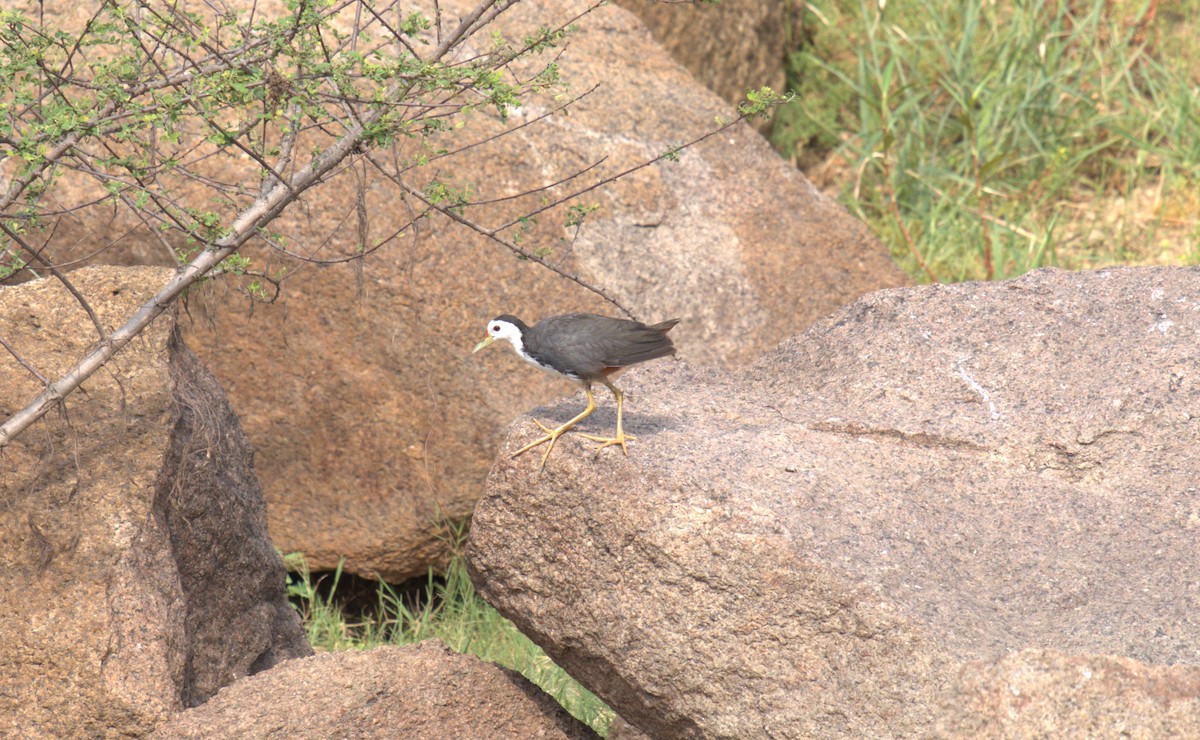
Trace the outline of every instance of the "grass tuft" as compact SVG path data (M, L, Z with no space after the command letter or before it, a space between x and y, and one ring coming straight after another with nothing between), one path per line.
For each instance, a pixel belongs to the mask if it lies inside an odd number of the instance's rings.
M299 552L284 556L289 573L288 594L300 612L311 644L318 651L369 649L383 645L405 645L436 637L444 641L450 648L517 671L544 690L575 717L606 737L615 714L609 707L550 660L544 652L476 593L462 558L458 547L443 577L431 573L416 599L381 581L377 587L375 608L371 614L349 621L337 598L341 567L332 576L332 584L316 582ZM460 529L457 542L462 542Z

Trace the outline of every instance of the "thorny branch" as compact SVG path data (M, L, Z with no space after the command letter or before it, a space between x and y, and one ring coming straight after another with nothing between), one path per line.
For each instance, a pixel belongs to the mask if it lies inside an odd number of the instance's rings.
M638 318L629 308L602 288L591 283L534 252L503 236L503 232L516 226L531 217L552 209L663 160L674 157L682 149L694 146L744 121L750 114L742 113L736 118L681 145L610 176L599 179L587 186L546 202L522 217L493 228L484 225L464 215L463 211L469 207L498 202L503 199L476 201L452 205L437 203L387 168L377 155L368 153L368 159L380 173L392 180L396 185L430 209L435 210L454 221L496 242L524 259L531 261L588 290L603 298L631 318ZM603 159L583 170L552 184L513 197L519 197L548 189L577 178L596 167Z
M372 129L388 112L387 107L378 107L344 124L346 130L331 146L317 153L286 182L281 173L272 169L271 174L278 182L243 210L220 239L202 241L206 247L183 266L164 287L58 380L47 384L46 388L33 402L0 425L0 448L5 445L76 388L155 319L187 288L216 267L268 224L305 191L322 180L348 156L358 151L377 132ZM0 201L0 213L7 213L7 209L62 156L79 145L88 129L81 127L70 133L47 151L44 157L24 174L14 179L6 195ZM459 29L445 39L426 62L438 62L467 35L473 24L490 8L496 8L491 0L483 0L461 23ZM153 82L140 85L141 90L157 89L202 74L198 72L183 72L166 75ZM415 81L401 80L388 86L384 101L401 99L414 88ZM220 60L220 69L227 70L246 64L246 60L210 49L210 55ZM101 108L95 118L106 118L117 112L119 104L114 101ZM137 98L132 89L128 99Z
M1 337L0 344L46 387L34 401L0 425L0 449L76 389L201 278L225 272L256 276L279 290L281 280L225 261L252 238L304 262L326 264L359 260L395 240L435 211L602 297L628 315L634 314L614 297L504 233L528 219L675 154L740 122L746 115L638 165L548 201L524 216L492 228L464 214L467 209L557 190L594 171L606 158L549 184L515 196L448 204L406 178L422 167L546 119L590 94L595 87L540 115L497 134L447 150L434 149L431 135L451 129L451 117L476 108L496 109L503 118L530 91L556 83L557 56L523 80L512 63L560 45L574 23L603 4L597 1L562 24L546 27L512 47L493 39L465 54L467 43L520 0L481 0L452 28L445 26L441 4L435 0L431 22L405 12L399 0L373 7L358 0L339 0L327 8L302 0L277 24L254 25L255 6L244 23L223 34L231 22L213 5L215 29L171 6L132 0L133 11L104 16L121 3L106 0L86 24L82 36L64 41L30 26L25 46L37 59L37 93L3 114L14 123L12 132L0 138L0 165L21 161L0 199L0 231L28 257L21 269L43 266L81 303L101 341L56 381L42 376ZM134 215L181 264L173 278L117 328L109 332L61 270L25 234L78 208L43 205L61 171L89 177ZM358 244L352 255L316 257L330 241L311 249L293 249L267 227L310 188L345 171L361 156L411 197L408 223L374 245L366 244L369 212L361 189L351 216L357 221ZM115 83L99 74L88 32L119 27L128 55ZM192 182L210 190L227 215L191 207L176 192L180 183ZM223 178L222 163L238 155L258 166L255 186ZM376 151L402 141L417 142L420 154L387 167ZM344 10L355 15L350 33L335 33L325 26ZM423 34L436 46L422 56L417 38ZM223 45L230 32L239 45ZM194 252L169 241L171 234ZM208 174L195 169L209 161Z
M518 225L523 221L618 180L659 162L677 157L678 153L684 149L692 147L740 123L749 117L750 113L741 113L739 116L683 144L671 148L659 155L607 177L600 179L588 186L545 203L532 211L497 228L496 231L502 231Z

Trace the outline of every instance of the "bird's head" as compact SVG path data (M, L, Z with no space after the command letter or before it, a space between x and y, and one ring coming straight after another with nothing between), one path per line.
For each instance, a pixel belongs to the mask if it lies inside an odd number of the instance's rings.
M515 347L520 347L522 332L527 328L521 320L511 315L502 315L488 322L487 331L488 335L474 347L473 353L480 351L499 339L508 340Z

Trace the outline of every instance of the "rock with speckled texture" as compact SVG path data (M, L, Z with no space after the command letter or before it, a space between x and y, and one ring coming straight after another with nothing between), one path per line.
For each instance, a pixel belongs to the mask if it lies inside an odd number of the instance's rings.
M328 653L288 663L230 685L206 704L178 715L152 735L156 739L233 737L242 738L316 738L441 740L445 738L581 740L598 736L566 712L547 695L521 675L469 655L455 654L440 640L427 640L416 645L380 647L372 650Z
M488 320L507 311L530 321L573 310L618 314L616 309L587 290L440 216L405 226L416 211L411 198L369 166L344 169L328 183L311 189L273 225L295 252L349 261L329 267L300 264L252 242L245 251L258 271L289 276L283 296L274 305L252 305L226 282L188 293L187 340L221 380L256 449L275 544L285 552L302 551L314 570L337 568L395 581L424 573L446 559L444 521L468 518L507 425L520 413L572 389L504 354L470 355ZM565 226L565 204L524 225L521 242L619 299L648 321L684 317L672 335L683 357L698 364L742 365L866 291L909 283L869 231L783 161L749 125L738 125L685 152L678 161L654 164L572 202L598 207L579 229ZM426 142L402 138L395 159L424 156L423 145L452 149L510 128L511 134L405 174L419 190L435 177L493 204L469 209L471 219L492 227L659 155L735 116L732 107L676 64L631 13L609 5L583 17L563 48L551 52L578 99L568 111L552 114L565 100L536 95L503 124L482 108L468 119L466 129ZM158 234L107 206L73 208L109 196L101 184L85 185L66 171L55 195L64 211L52 247L61 260L83 257L116 242L93 259L168 260ZM574 0L525 0L501 16L494 29L513 39L569 20L591 3ZM205 161L214 175L257 184L260 167L232 147L229 156ZM213 190L165 171L157 182L175 185L180 206L215 209ZM53 17L56 29L87 21L84 5L20 0ZM448 26L475 3L455 0L440 3ZM387 239L386 246L362 261L348 257ZM298 152L326 145L326 141L301 139ZM256 18L271 14L272 2L258 2ZM358 6L350 5L338 22L351 20ZM587 175L548 187L588 167Z
M724 0L718 3L667 3L650 0L618 0L618 4L636 15L649 28L660 45L697 79L730 103L739 104L745 100L747 89L756 90L766 85L779 93L787 91L784 65L788 52L788 38L794 31L787 26L799 12L780 0ZM770 132L772 118L766 117L755 123L761 132Z
M1130 658L1107 655L1069 655L1053 650L1028 649L987 661L974 661L963 666L934 734L946 738L1029 738L1086 737L1179 738L1200 736L1200 666L1147 664Z
M539 431L527 418L514 424L473 519L467 562L480 593L630 722L653 737L857 737L925 734L1019 736L1031 728L1054 728L1050 735L1114 734L1125 726L1198 734L1196 665L1200 662L1200 488L1200 268L1144 268L1075 273L1044 269L1011 281L874 292L784 343L746 371L732 372L668 362L641 366L623 376L626 430L638 436L626 458L611 448L594 457L591 442L567 435L539 473L537 455L506 457ZM543 421L566 420L583 404L578 398L537 411ZM611 401L582 425L591 434L612 432ZM1089 667L1106 681L1072 684L1070 672ZM1006 657L1014 651L1053 648L1066 656ZM1008 684L1024 687L1022 700L1001 699Z
M175 334L174 314L161 316L66 401L66 414L54 410L7 445L0 459L0 736L72 738L140 737L176 710L203 702L232 680L311 652L296 611L287 603L283 564L268 538L264 498L254 473L251 450L219 384ZM98 335L83 309L58 281L50 278L0 289L0 335L33 369L57 379L95 344ZM70 278L105 327L116 327L170 278L167 269L102 267L72 272ZM0 353L0 420L25 406L42 390L37 379L7 352Z

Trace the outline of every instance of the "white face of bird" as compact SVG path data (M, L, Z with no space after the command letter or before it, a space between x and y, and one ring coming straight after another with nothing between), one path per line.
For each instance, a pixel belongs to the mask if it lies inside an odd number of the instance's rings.
M508 340L519 353L522 348L521 333L519 328L511 322L501 319L494 319L488 323L488 335L474 347L473 353L483 349L499 339Z

